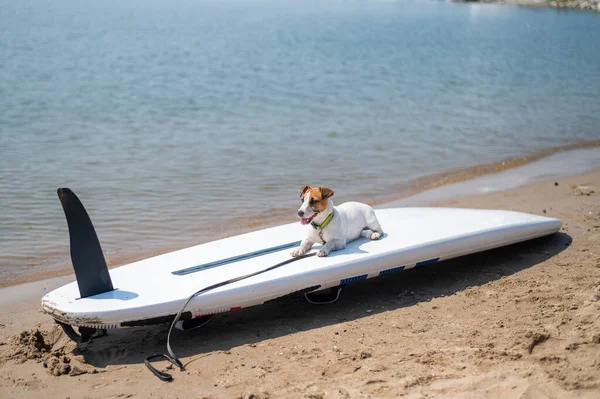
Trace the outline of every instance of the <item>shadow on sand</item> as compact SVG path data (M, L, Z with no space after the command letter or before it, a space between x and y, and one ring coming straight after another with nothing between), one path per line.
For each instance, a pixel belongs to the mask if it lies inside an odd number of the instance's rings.
M300 295L292 295L258 306L216 316L206 325L196 330L186 332L174 331L170 342L176 354L190 363L206 352L226 350L246 344L251 344L295 333L319 328L413 305L439 297L448 296L474 286L478 286L514 274L543 262L566 249L573 239L565 233L557 233L550 236L458 258L352 284L345 287L339 300L335 304L319 306L311 305ZM117 364L141 364L147 356L156 353L166 353L167 325L126 329L109 330L109 335L80 346L78 350L89 364L99 368Z

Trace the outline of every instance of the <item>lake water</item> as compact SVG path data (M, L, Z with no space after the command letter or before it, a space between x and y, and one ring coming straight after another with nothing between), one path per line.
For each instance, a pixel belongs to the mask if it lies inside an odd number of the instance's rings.
M67 228L55 189L68 186L79 195L92 217L108 259L115 263L124 258L152 254L295 218L299 188L307 183L334 188L336 203L350 199L368 202L401 194L416 178L527 154L546 148L600 138L600 15L592 12L573 12L505 6L419 1L338 1L220 2L168 0L85 1L0 0L0 276L4 280L69 264Z

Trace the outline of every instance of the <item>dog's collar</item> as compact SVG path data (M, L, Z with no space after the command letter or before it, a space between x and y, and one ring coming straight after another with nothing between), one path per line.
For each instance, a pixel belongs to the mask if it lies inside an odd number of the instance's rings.
M331 221L333 218L334 214L333 210L320 225L317 225L313 222L311 222L311 226L317 230L319 231L324 229Z

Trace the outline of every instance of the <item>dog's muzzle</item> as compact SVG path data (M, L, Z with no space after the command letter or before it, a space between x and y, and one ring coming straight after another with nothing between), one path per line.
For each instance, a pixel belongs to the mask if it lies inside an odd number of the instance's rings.
M305 213L304 211L300 210L298 211L298 215L301 219L301 224L304 225L311 223L313 219L317 216L319 212L315 212L308 218L306 218L304 217Z

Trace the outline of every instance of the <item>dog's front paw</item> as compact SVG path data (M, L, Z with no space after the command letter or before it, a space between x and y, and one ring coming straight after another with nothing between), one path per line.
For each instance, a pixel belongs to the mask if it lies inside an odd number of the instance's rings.
M317 256L320 257L326 257L328 254L329 253L323 250L319 250L317 253Z
M375 232L371 234L370 239L373 240L377 240L381 237L380 233Z
M301 248L297 248L291 252L290 255L293 257L297 257L301 256L305 254L305 250L304 252Z

